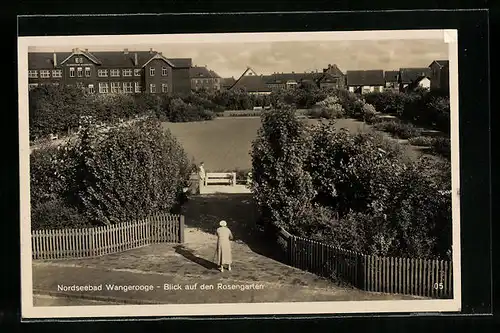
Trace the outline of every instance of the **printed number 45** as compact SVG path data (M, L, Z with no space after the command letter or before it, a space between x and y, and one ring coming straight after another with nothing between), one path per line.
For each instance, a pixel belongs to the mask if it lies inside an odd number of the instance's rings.
M444 289L444 284L442 283L434 283L434 289L438 289L440 290Z

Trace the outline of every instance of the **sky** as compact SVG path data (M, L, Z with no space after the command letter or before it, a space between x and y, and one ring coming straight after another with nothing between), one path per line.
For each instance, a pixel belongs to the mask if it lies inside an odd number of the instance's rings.
M309 72L317 70L320 72L330 64L336 64L344 73L348 70L364 70L371 69L396 70L402 67L426 67L434 60L448 60L448 45L442 40L433 40L429 39L417 40L413 39L399 40L358 40L274 42L218 43L177 43L149 45L145 45L135 48L131 45L116 46L110 47L86 45L79 46L80 50L87 48L91 51L105 51L122 50L127 47L130 52L137 50L148 50L152 48L163 53L167 58L192 58L193 65L206 66L216 72L222 77L239 77L249 65L256 73L264 75L276 72ZM42 47L30 48L30 52L45 51L43 52L60 51L70 52L72 47Z

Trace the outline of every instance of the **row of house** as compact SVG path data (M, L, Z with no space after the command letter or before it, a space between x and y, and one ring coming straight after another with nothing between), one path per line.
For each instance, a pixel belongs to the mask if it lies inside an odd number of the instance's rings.
M416 68L401 68L395 71L373 70L349 70L344 74L337 65L330 65L321 72L292 73L274 73L270 75L259 75L249 66L238 79L231 78L222 80L221 88L230 89L242 89L255 94L269 94L276 89L291 88L305 84L313 84L321 88L328 88L347 89L352 92L364 93L387 90L406 91L421 87L433 90L449 90L449 62L445 60L435 60L428 67Z
M315 85L321 88L339 88L361 93L391 89L405 91L419 86L434 89L448 89L448 61L434 61L427 68L401 68L395 71L371 70L357 70L342 72L337 65L330 65L321 72L315 71L304 73L275 73L268 75L259 75L249 66L238 79L230 78L222 78L215 72L205 66L193 66L191 58L167 58L160 52L154 50L129 52L129 50L106 52L91 52L87 49L74 48L71 52L36 52L28 54L28 75L30 88L43 84L60 84L81 86L91 93L185 93L198 90L244 89L250 93L259 94L269 94L275 89L291 88L307 84Z

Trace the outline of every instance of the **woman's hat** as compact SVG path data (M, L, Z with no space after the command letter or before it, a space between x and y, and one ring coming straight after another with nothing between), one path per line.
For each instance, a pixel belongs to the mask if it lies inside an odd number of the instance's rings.
M224 227L228 225L227 224L226 221L223 220L219 222L220 226Z

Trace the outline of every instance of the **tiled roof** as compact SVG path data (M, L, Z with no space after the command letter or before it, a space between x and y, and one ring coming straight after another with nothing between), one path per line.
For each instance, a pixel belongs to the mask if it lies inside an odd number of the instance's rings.
M418 80L422 77L426 76L430 76L431 72L429 67L425 67L421 68L401 68L400 71L400 79L401 83L410 83Z
M222 78L221 80L221 84L223 87L227 87L228 88L232 86L236 81L234 78L235 77L230 77L232 78Z
M331 65L330 63L328 66L328 68L324 69L323 72L331 74L335 76L344 76L344 74L339 68L336 64Z
M385 71L384 75L386 83L387 82L398 82L399 71Z
M449 60L435 60L435 61L432 62L435 63L433 62L437 63L440 67L444 67L449 65Z
M130 51L128 54L122 51L106 52L92 52L80 51L80 54L105 67L134 67L135 55L137 54L138 67L141 67L157 54L157 52L150 53L150 51ZM28 54L28 64L30 69L40 69L53 67L53 63L54 53L50 52L33 52ZM172 59L167 59L176 67L191 67L192 60L189 58L176 58ZM56 60L58 65L73 54L70 52L56 52Z
M213 77L210 70L209 70L205 67L204 67L195 66L190 68L190 77L193 78L211 78Z
M270 75L266 75L262 77L266 84L285 84L289 81L301 82L302 81L314 81L318 79L321 75L320 73L274 73Z
M258 75L246 75L249 71L252 72L251 68L247 68L243 74L240 77L229 89L244 89L249 92L270 92L271 90L267 86L262 76Z
M347 86L385 86L384 74L384 70L357 70L353 71L346 71L347 81Z
M339 76L333 74L327 73L329 72L324 72L320 78L319 77L318 82L325 83L334 82L338 82L339 78ZM343 79L343 76L340 78Z
M210 73L213 78L221 78L215 71L211 70L209 70Z

